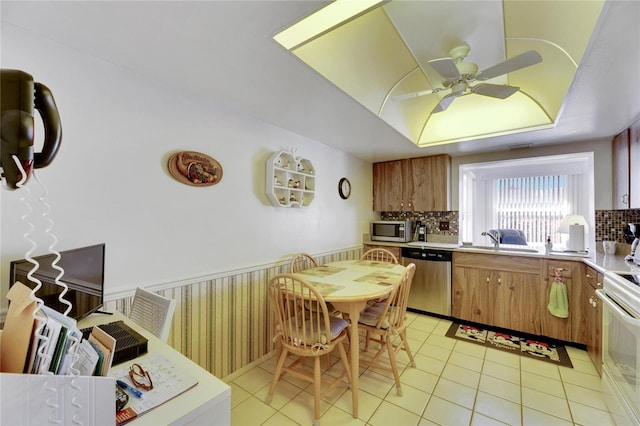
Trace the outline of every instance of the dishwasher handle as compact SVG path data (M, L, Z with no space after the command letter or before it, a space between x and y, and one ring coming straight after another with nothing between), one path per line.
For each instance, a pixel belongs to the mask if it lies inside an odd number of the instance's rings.
M429 261L452 262L452 252L444 250L418 249L410 248L402 248L402 258L425 260L425 261Z

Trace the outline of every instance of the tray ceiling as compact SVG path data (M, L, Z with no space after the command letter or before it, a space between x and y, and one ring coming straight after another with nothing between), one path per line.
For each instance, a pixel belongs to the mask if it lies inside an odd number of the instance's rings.
M429 146L549 128L553 127L558 118L603 7L605 1L573 2L507 1L449 2L421 1L390 1L351 19L294 47L291 52L346 93L419 146ZM497 99L468 92L457 97L445 112L431 113L442 98L452 91L443 86L443 79L427 61L450 56L450 50L466 43L472 48L464 61L474 63L482 70L531 50L538 52L543 57L542 62L492 79L486 83L519 87L519 91L505 99ZM399 95L436 89L434 93L401 100L393 99Z

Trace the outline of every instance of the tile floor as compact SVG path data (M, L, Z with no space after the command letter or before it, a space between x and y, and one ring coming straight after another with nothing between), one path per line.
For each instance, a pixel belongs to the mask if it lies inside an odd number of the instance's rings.
M409 313L409 336L411 348L417 364L416 368L408 366L408 358L402 351L400 355L401 380L404 397L397 396L391 373L367 368L360 368L359 419L351 417L351 393L346 385L340 385L323 399L321 425L367 425L378 426L395 425L591 425L604 426L613 424L600 392L600 379L586 352L571 347L567 347L574 369L558 367L552 364L445 337L451 321ZM271 405L264 403L275 365L275 357L270 357L248 371L230 377L227 381L232 388L232 426L267 425L311 425L313 421L313 398L311 385L285 376L278 384ZM338 361L327 374L337 374L342 367Z

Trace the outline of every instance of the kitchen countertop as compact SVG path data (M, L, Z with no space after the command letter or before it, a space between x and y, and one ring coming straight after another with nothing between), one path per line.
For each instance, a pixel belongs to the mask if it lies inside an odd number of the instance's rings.
M584 254L561 252L553 252L546 254L543 247L527 246L527 250L538 250L536 251L517 251L522 250L522 246L502 245L500 250L496 250L491 247L479 246L471 247L463 246L457 243L431 242L417 242L399 243L379 241L373 241L365 238L362 244L384 246L432 249L436 249L471 253L471 252L487 254L533 257L549 259L557 259L580 261L592 267L600 272L631 273L636 274L640 274L640 265L637 265L632 262L624 260L625 254L607 255L600 253L594 253Z

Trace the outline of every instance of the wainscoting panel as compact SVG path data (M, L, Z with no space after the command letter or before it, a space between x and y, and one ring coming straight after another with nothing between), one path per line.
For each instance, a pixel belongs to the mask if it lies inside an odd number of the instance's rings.
M268 282L275 275L288 272L289 264L287 260L275 263L228 274L191 282L187 280L170 286L165 285L157 290L150 286L147 289L177 301L171 332L168 339L168 344L219 378L223 378L261 358L273 350L274 320L269 308L267 289ZM362 255L362 247L314 256L320 264L334 261L356 259ZM132 300L131 296L108 301L105 305L105 310L122 312L125 316L129 314Z

